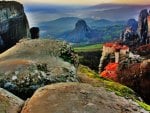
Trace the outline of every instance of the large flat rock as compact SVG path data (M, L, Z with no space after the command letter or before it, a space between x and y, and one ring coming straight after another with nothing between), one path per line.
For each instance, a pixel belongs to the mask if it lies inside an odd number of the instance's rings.
M122 97L120 97L111 92L107 91L103 88L97 88L92 86L88 84L74 83L57 83L59 84L49 85L44 87L37 90L30 100L27 102L23 109L21 113L147 113L149 112L145 111L139 107L136 103L131 100L128 100Z

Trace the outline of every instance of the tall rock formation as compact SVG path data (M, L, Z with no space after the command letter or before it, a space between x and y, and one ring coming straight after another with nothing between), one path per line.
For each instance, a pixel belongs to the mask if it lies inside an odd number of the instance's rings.
M142 46L143 45L147 43L147 38L148 40L147 36L148 34L148 20L147 22L148 18L147 20L148 16L148 12L147 9L143 9L140 13L138 23L138 28L141 41Z
M30 30L31 38L34 39L38 39L39 38L39 34L40 30L38 27L32 27Z
M1 52L9 48L15 44L22 38L27 36L28 35L29 27L27 18L24 11L23 5L17 2L13 1L0 1L0 52Z
M130 28L131 28L132 31L136 32L138 28L138 22L134 19L129 19L127 22L126 26Z
M122 43L123 41L123 44L127 45L131 48L136 48L136 46L138 46L140 42L140 40L137 32L138 26L138 22L134 19L129 19L127 22L126 26L123 32L121 34L121 38L120 36Z
M62 38L70 42L74 43L78 43L85 42L83 43L95 42L100 41L100 38L96 38L96 37L100 37L99 35L101 34L96 30L92 29L87 25L86 21L81 19L80 21L79 19L75 25L75 27L72 31L68 32L65 33L61 35Z

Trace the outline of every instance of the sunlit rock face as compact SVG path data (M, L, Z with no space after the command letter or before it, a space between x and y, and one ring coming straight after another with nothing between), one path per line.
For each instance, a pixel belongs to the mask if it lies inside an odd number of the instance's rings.
M22 113L143 113L148 113L148 112L140 108L136 103L131 100L130 101L122 97L118 96L113 93L112 93L101 87L94 87L88 84L78 83L57 83L59 84L48 85L44 87L38 89L31 98L26 104L21 112Z
M12 46L22 38L27 36L28 35L29 27L27 19L25 14L24 11L23 5L17 2L13 1L0 1L0 47L1 45L0 52L1 52L11 47Z

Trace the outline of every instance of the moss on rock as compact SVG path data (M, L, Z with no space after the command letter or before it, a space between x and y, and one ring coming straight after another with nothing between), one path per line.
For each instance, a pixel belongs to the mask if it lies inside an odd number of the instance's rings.
M115 92L115 94L126 98L127 99L131 99L135 101L137 103L143 108L148 111L150 111L150 106L145 103L138 97L134 91L126 86L120 84L116 82L114 82L110 80L100 77L97 73L93 71L89 68L85 66L81 65L80 65L78 69L78 74L80 81L80 82L84 83L88 83L96 87L104 87L108 90L112 92Z

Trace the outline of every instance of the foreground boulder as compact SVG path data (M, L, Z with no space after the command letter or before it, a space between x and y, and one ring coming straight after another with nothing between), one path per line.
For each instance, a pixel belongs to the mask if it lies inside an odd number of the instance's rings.
M58 84L45 86L45 87L38 89L32 97L26 104L23 109L21 113L69 113L139 113L141 112L148 113L148 112L142 109L134 102L118 96L111 92L107 91L103 88L97 88L87 84L71 83L60 83Z
M18 44L1 54L0 55L0 87L1 87L8 90L13 93L22 98L25 99L31 96L36 89L42 86L49 84L61 82L78 82L78 79L76 75L76 69L73 65L75 61L71 58L73 58L73 53L71 53L71 47L65 43L63 42L53 40L43 39L35 39L33 40L21 40ZM68 62L70 61L71 63Z
M1 88L0 89L0 113L19 113L21 110L24 103L24 101L17 97L5 90Z
M1 52L11 47L22 38L25 37L27 37L29 31L29 27L27 18L24 11L23 5L17 2L13 1L0 1L0 18L1 16L0 21L0 41L1 39L0 48L0 52Z

